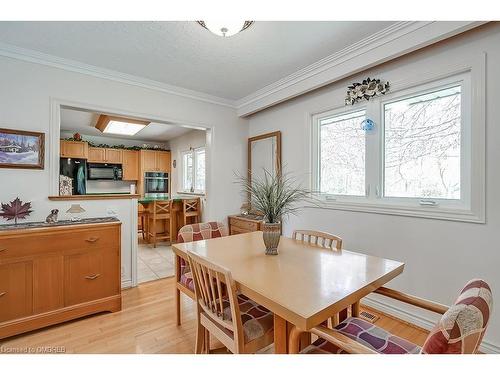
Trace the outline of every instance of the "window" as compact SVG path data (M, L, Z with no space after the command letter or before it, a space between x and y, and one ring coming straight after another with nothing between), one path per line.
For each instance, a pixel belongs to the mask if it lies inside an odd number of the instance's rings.
M365 135L359 124L365 119L365 110L355 112L344 114L325 117L319 120L320 132L320 191L330 194L351 195L358 196L365 195Z
M434 82L396 91L355 105L312 115L312 188L324 202L324 207L329 208L479 222L484 222L484 195L482 191L483 182L472 177L475 172L480 178L483 173L475 171L473 165L484 170L484 159L478 158L474 161L474 155L480 155L479 145L483 144L478 138L484 131L479 123L474 129L472 120L471 73L467 72ZM373 130L363 130L367 119L375 123ZM475 144L472 135L476 133Z
M205 191L205 148L202 147L183 152L182 155L182 190L187 192L204 193Z
M384 105L385 143L384 154L384 196L389 197L432 198L445 199L460 199L461 115L461 85L395 101Z

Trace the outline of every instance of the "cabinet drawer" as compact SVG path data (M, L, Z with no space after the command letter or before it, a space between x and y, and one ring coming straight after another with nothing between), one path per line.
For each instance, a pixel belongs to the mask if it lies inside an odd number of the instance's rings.
M0 265L0 322L24 317L32 314L32 262L20 262L4 265Z
M109 227L111 228L87 229L76 229L69 232L68 231L56 233L52 232L45 234L38 233L30 234L24 234L22 237L16 236L4 239L0 239L0 262L3 260L56 251L65 251L79 249L114 248L119 247L120 241L119 232L117 228Z
M119 272L120 267L119 262L119 251L111 249L98 249L66 256L64 262L64 277L65 283L64 298L65 306L69 306L110 296L116 295L120 293Z
M247 232L257 231L259 226L258 222L253 222L231 218L230 221L231 226L234 226L239 228Z

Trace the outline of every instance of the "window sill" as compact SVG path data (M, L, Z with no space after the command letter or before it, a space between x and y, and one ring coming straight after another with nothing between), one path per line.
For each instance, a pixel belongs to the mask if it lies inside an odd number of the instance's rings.
M484 214L469 210L444 208L440 207L415 207L387 204L380 204L361 202L343 202L339 201L331 202L320 201L317 205L306 205L305 208L311 208L335 210L359 212L392 215L433 219L475 223L486 223Z

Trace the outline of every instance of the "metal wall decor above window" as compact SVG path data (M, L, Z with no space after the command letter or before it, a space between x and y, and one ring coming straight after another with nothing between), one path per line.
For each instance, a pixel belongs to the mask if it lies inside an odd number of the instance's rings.
M384 81L380 79L372 79L368 77L360 83L358 82L354 83L350 86L348 88L345 100L345 105L353 105L358 102L366 100L367 101L373 98L381 95L385 95L389 90L390 86L389 82Z

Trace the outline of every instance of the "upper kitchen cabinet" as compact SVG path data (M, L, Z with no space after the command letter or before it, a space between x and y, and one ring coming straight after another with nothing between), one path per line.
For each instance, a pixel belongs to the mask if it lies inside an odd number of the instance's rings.
M123 150L122 159L123 176L123 180L128 181L135 181L139 180L139 152L131 150Z
M170 164L171 166L171 153L166 151L159 151L157 152L156 153L156 162L158 170L158 171L163 172L167 172L169 173L171 169Z
M142 172L165 172L169 173L171 168L170 167L170 159L171 161L170 151L168 151L140 150L140 164Z
M89 148L87 142L76 141L72 141L60 140L60 157L70 158L87 159L88 155Z
M89 147L88 156L88 162L99 163L103 163L122 164L122 158L123 150L118 149L106 148L93 147Z

